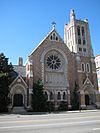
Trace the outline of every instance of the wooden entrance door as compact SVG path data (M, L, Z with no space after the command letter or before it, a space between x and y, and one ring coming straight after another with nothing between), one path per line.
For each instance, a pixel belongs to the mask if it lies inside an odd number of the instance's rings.
M21 94L15 94L14 97L14 106L23 106L23 95Z
M86 106L89 105L89 95L87 95L89 94L85 95L85 104Z

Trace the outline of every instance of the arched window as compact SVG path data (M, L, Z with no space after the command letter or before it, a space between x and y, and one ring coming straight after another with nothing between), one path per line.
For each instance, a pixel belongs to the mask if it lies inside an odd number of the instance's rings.
M81 28L82 32L82 35L84 38L85 34L84 27Z
M90 64L88 62L86 65L86 70L89 74L90 70Z
M83 45L87 44L86 43L85 39L83 39Z
M80 35L80 28L81 27L77 26L77 33L79 37Z
M78 44L81 44L81 38L78 38Z
M67 96L66 98L66 94L67 93L63 92L63 100L66 100Z
M82 48L79 47L79 52L82 52Z
M86 52L86 48L83 48L83 52Z
M52 39L52 34L50 37L51 41Z
M81 67L82 72L85 72L85 64L83 63L82 62Z
M60 92L58 92L57 99L60 100L61 100L61 96Z
M54 32L53 32L50 37L50 40L53 41L59 41L59 39L58 35Z
M56 35L56 41L58 41L58 37Z
M53 100L53 94L54 93L50 92L50 100Z

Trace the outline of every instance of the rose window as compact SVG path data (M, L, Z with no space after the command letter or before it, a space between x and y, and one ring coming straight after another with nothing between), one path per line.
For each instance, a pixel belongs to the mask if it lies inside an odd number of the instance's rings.
M59 69L61 65L61 61L59 57L57 55L53 55L53 54L47 57L47 64L50 69L55 70Z

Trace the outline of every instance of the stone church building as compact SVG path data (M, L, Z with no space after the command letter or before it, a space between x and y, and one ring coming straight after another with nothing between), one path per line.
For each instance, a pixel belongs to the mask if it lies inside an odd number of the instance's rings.
M70 10L70 20L64 27L64 40L61 38L59 34L55 28L55 24L53 23L54 24L52 29L47 35L39 44L30 54L27 59L26 64L27 65L23 66L23 62L21 56L19 59L19 63L18 65L14 65L15 74L15 78L13 82L11 83L10 88L10 93L11 103L10 107L12 108L15 106L24 106L27 110L27 108L31 108L31 97L33 85L33 83L40 79L42 80L44 87L44 92L46 96L47 94L48 100L55 103L55 108L58 108L60 102L64 101L67 102L69 110L71 107L71 98L74 87L75 89L75 84L77 84L80 103L81 108L85 109L86 108L90 106L95 106L99 107L100 103L97 80L97 77L95 64L93 52L90 35L88 20L77 20L75 16L74 10Z

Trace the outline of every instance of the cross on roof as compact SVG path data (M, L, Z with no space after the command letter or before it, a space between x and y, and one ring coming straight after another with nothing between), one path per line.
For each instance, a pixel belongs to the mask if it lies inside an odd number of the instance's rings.
M52 24L53 28L55 28L56 22L53 21Z

